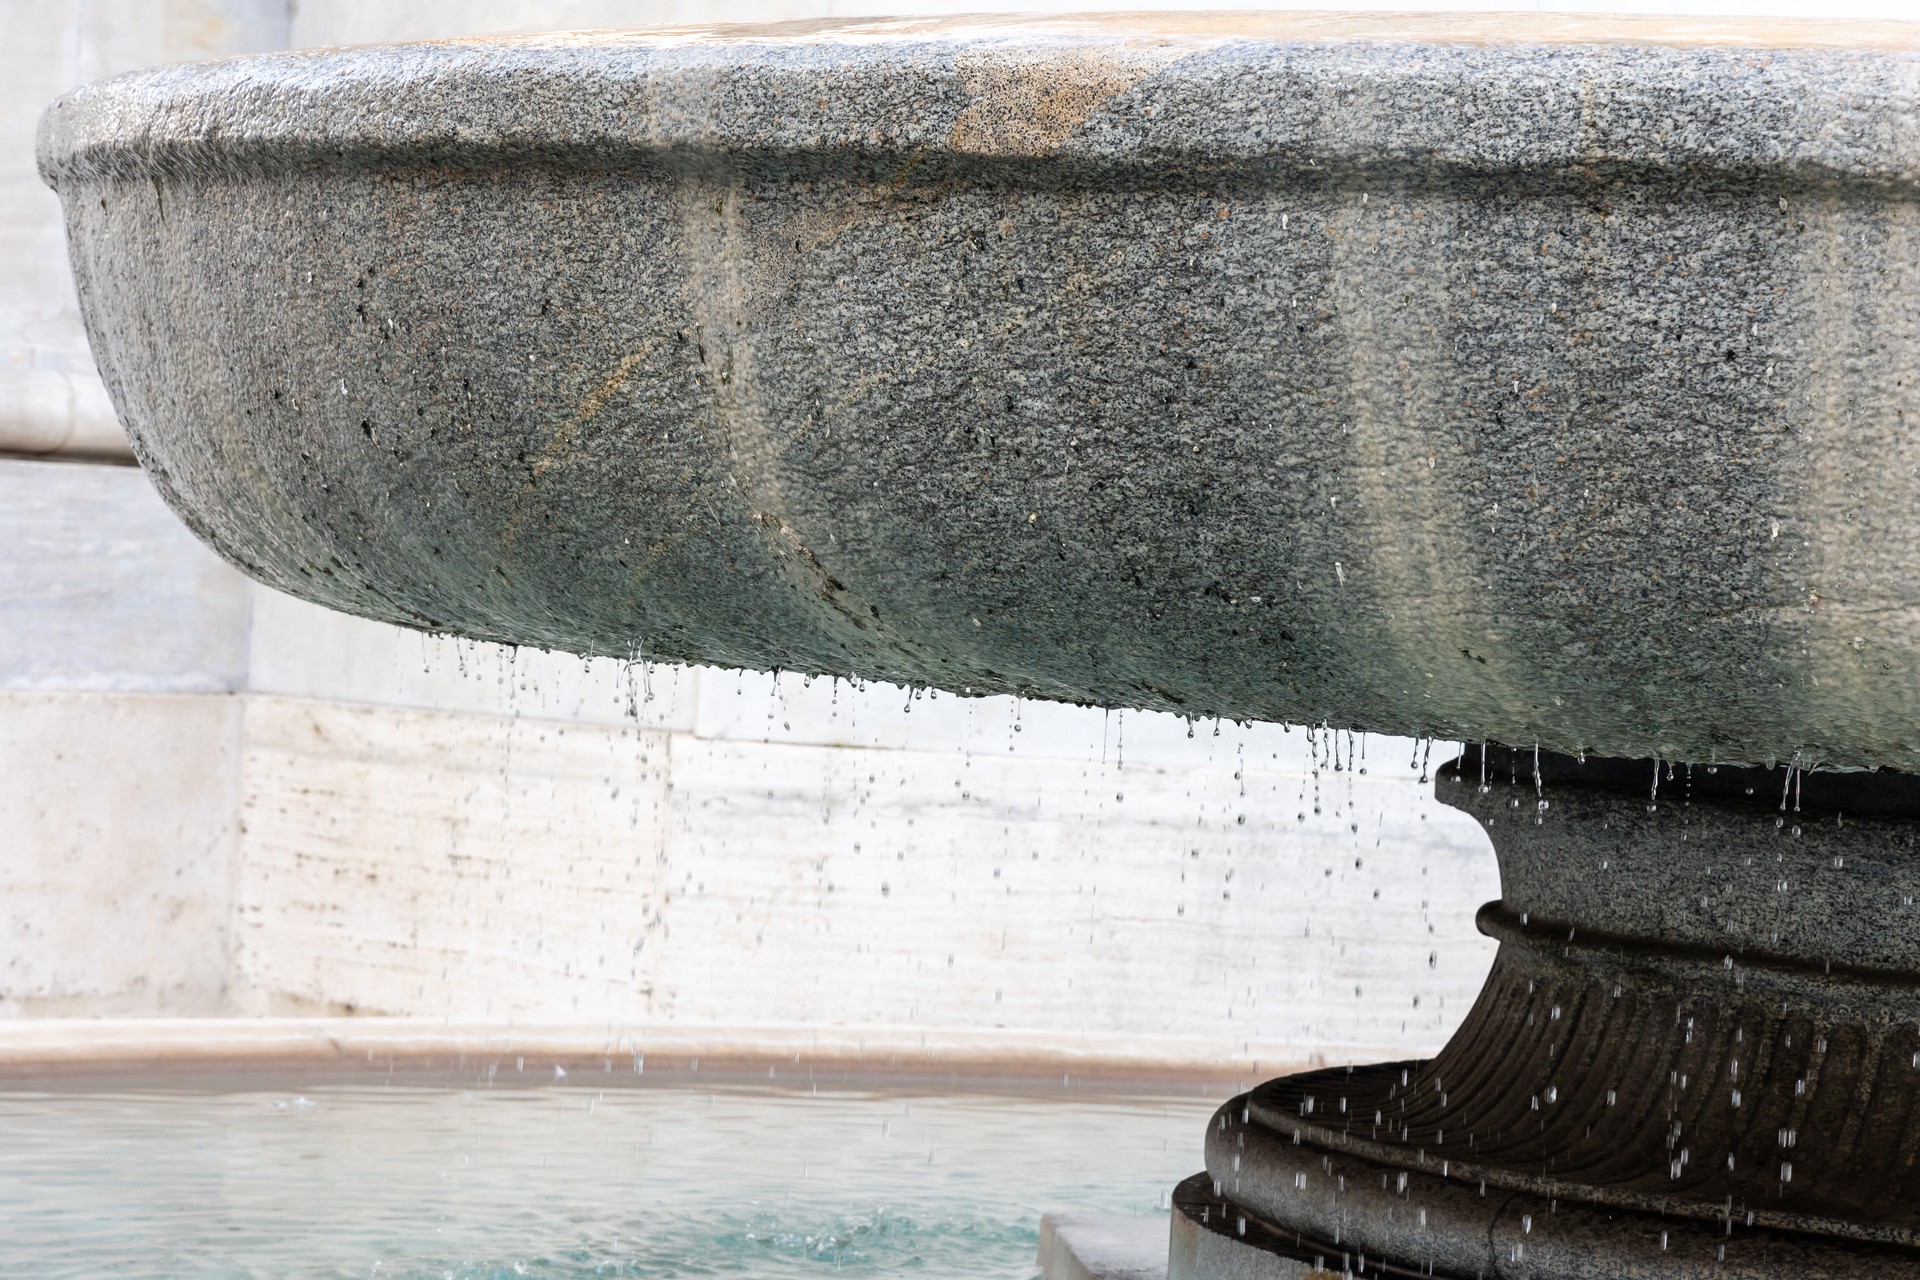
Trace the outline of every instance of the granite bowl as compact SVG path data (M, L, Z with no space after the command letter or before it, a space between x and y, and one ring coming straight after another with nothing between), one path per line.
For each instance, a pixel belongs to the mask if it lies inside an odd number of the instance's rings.
M92 347L140 458L183 520L236 565L270 585L360 616L520 645L891 680L913 685L1672 759L1920 768L1920 448L1905 414L1920 410L1920 27L1226 13L606 32L280 54L139 73L76 91L46 111L39 165L61 196Z

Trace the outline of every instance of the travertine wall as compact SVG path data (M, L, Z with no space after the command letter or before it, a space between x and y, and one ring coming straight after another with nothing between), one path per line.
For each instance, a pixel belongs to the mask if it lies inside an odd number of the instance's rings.
M224 1006L227 983L227 927L238 824L240 705L233 693L245 681L249 591L244 581L199 544L159 502L142 472L130 467L0 459L0 1014L213 1012Z
M236 887L235 1002L248 1012L398 1012L712 1024L914 1025L1251 1041L1338 1056L1343 1046L1412 1050L1437 1044L1477 989L1490 954L1469 920L1498 889L1484 839L1407 772L1410 743L1368 743L1366 772L1315 766L1303 731L1185 725L1176 720L947 697L906 705L902 691L788 684L776 695L767 678L661 669L636 722L617 709L565 720L382 707L253 693L246 710L244 828ZM535 658L509 680L524 706L581 696ZM469 647L468 679L498 693L498 656ZM255 628L288 625L306 605L262 601ZM461 661L443 650L428 681Z
M0 1015L216 1014L227 1007L232 880L237 858L240 781L240 702L231 696L104 692L0 690Z

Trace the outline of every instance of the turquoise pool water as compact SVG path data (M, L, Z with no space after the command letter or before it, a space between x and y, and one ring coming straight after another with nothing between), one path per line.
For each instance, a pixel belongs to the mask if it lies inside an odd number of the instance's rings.
M1176 1182L1200 1167L1203 1129L1217 1098L1095 1095L1079 1088L996 1093L824 1090L562 1082L532 1089L244 1080L215 1087L0 1090L0 1277L416 1277L434 1280L526 1277L1032 1277L1039 1214L1052 1209L1154 1214Z

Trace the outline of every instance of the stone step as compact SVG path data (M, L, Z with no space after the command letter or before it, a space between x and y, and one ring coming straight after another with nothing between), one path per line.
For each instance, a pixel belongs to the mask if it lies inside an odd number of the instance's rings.
M1081 1213L1055 1213L1042 1216L1038 1260L1042 1280L1166 1280L1168 1255L1168 1220L1164 1215L1139 1216Z

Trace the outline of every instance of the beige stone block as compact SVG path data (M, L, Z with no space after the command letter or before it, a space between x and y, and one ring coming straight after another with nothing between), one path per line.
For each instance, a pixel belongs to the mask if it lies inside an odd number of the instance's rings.
M1491 849L1471 819L1437 804L1418 782L1230 770L754 744L674 737L672 807L663 880L665 943L654 968L658 1015L676 1022L922 1025L1150 1035L1285 1046L1292 1056L1422 1052L1436 1047L1464 1014L1491 962L1492 944L1473 931L1473 911L1498 891Z
M633 1035L665 1027L798 1028L899 1041L930 1033L990 1035L997 1054L1078 1043L1091 1059L1126 1045L1164 1062L1290 1063L1426 1051L1445 1038L1481 983L1492 947L1471 930L1473 908L1496 892L1491 854L1477 828L1411 782L1254 768L1161 766L717 741L614 727L365 707L255 695L247 717L244 836L236 913L237 1007L248 1012L353 1012L453 1018L594 1019Z
M240 705L234 696L0 691L0 1016L204 1014L221 1011L227 974L227 932L236 830Z
M243 1013L407 1013L437 1016L644 1019L651 1009L650 952L662 944L659 829L666 809L666 750L661 734L633 728L363 707L254 695L246 712L242 857L235 912L236 1003Z
M246 580L200 543L164 505L144 473L130 467L0 458L0 662L0 689L112 689L160 692L211 692L235 689L244 681L247 650L248 600Z

